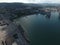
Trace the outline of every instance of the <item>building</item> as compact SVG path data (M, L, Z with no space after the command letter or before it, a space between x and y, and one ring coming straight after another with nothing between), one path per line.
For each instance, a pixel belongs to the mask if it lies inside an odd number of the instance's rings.
M0 16L1 17L3 18L0 18L0 45L29 45L29 43L27 39L26 39L24 35L24 31L20 31L23 29L20 30L17 25L12 22L8 19L4 19L3 16ZM21 34L21 32L22 32L22 33Z

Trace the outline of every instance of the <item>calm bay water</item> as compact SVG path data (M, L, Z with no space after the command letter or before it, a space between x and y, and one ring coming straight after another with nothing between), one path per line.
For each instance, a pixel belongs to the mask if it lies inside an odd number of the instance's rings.
M29 35L30 35L31 43L30 45L60 45L60 20L59 13L57 12L51 12L51 14L49 18L47 15L36 14L23 17L20 18L15 21L20 24L21 24L24 29L24 30L28 31Z

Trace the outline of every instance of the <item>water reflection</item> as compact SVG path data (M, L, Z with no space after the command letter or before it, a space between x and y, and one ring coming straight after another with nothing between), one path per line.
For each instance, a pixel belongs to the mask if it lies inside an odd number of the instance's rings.
M60 20L60 13L56 11L54 13L53 10L50 14L46 14L45 17L51 20L55 21Z
M31 45L39 45L37 44L42 45L60 45L60 21L59 20L60 16L58 12L51 12L51 14L47 15L43 15L39 14L35 15L36 14L24 17L22 17L16 20L17 23L18 21L20 25L21 24L24 29L27 30L30 36L31 40Z
M59 14L59 21L60 19L60 12Z
M46 14L46 18L50 19L51 15L52 14L48 14L47 16Z

